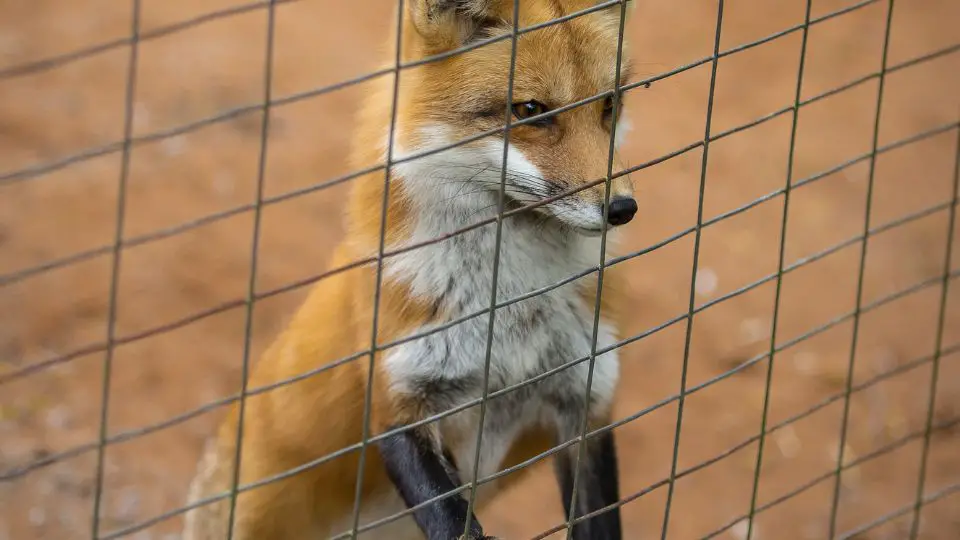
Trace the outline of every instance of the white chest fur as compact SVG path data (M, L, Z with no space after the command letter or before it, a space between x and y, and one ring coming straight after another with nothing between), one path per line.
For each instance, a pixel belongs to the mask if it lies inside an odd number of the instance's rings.
M609 406L620 373L616 350L597 356L589 396L587 383L594 322L594 305L579 294L583 287L596 287L578 280L536 295L531 294L598 266L600 255L600 238L583 236L539 215L530 213L503 220L495 296L500 304L528 294L532 296L495 310L492 340L488 340L489 312L391 349L383 363L394 392L418 397L435 415L483 397L486 370L488 393L519 387L488 400L483 424L479 475L483 477L496 472L513 439L524 429L538 423L554 428L564 441L577 435L585 412ZM497 202L495 187L501 180L502 141L488 140L458 147L393 166L394 177L410 200L413 219L407 245L432 240L495 215ZM489 308L497 248L495 223L387 259L384 278L404 282L419 299L439 305L443 318L413 332L420 333ZM451 449L462 479L472 478L479 426L479 407L473 407L441 421L441 434L463 442ZM523 204L539 200L549 183L520 152L510 146L507 163L510 196ZM453 142L446 128L433 126L421 130L420 150ZM595 340L599 351L615 343L615 329L601 319ZM578 209L586 220L599 218L599 209ZM552 373L533 384L523 384L548 372ZM393 155L398 158L407 154L399 147ZM553 373L558 367L576 364Z
M589 399L587 393L589 362L583 361L526 386L522 383L562 366L589 357L593 335L594 306L583 300L577 287L592 286L576 281L496 310L490 347L488 386L489 394L518 385L522 387L488 400L481 447L480 477L495 473L512 441L523 429L539 423L555 427L562 438L574 437L583 413L592 407L605 407L610 403L619 373L616 350L597 356ZM385 357L385 366L394 391L428 400L435 414L482 397L487 356L489 313L484 314L395 348ZM388 260L385 277L409 284L414 295L441 303L446 319L436 322L433 327L489 308L496 242L494 224ZM503 223L496 299L502 303L547 287L591 268L599 262L599 241L551 226L543 226L537 219L508 219ZM480 410L475 406L441 422L441 433L456 433L464 442L452 450L462 477L472 477ZM416 243L445 234L466 224L460 208L445 208L422 219L409 242ZM601 320L597 337L597 350L615 343L614 330ZM494 200L490 194L471 196ZM414 330L418 333L430 330L431 326Z

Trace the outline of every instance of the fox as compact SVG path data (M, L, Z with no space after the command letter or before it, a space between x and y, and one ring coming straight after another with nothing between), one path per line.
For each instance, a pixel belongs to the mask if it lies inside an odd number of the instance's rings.
M291 319L250 370L245 404L234 403L205 447L190 485L182 538L195 540L283 540L328 538L351 533L365 540L473 540L497 538L476 518L498 494L528 475L522 465L568 442L550 456L566 515L589 516L571 529L575 540L619 540L622 536L616 444L609 426L620 375L617 345L625 311L624 283L615 266L600 268L600 255L639 211L629 175L609 173L623 170L619 149L628 126L621 101L632 70L621 33L630 0L602 3L598 0L505 0L406 0L394 15L403 18L388 42L405 66L395 76L378 79L360 108L349 160L359 171L374 162L385 166L354 178L345 202L345 231L329 262L334 271L315 284ZM585 426L592 436L579 440Z

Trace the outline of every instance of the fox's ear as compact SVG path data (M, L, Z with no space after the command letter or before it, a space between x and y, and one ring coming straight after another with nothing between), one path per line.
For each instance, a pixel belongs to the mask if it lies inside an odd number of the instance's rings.
M440 50L453 48L463 45L482 28L498 22L497 11L501 0L409 0L411 19L416 30L429 44L431 48Z

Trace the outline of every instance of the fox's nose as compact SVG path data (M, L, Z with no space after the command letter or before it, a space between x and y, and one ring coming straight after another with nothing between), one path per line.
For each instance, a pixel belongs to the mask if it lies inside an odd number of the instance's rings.
M623 225L631 221L637 212L638 206L635 199L627 197L619 197L611 200L609 206L607 220L610 225L615 226Z

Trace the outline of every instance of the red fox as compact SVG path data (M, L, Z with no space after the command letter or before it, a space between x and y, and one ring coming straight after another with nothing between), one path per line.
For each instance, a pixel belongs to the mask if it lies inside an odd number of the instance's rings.
M250 389L298 379L246 399L239 480L242 489L236 501L232 531L234 540L324 539L352 530L361 450L357 448L325 461L320 458L362 442L368 378L373 378L368 423L370 437L390 433L367 446L361 496L359 527L415 507L403 517L360 533L358 538L447 540L492 538L470 510L468 490L427 505L422 504L472 480L476 466L479 481L579 436L585 421L591 430L608 425L620 369L615 345L618 332L618 281L614 267L605 272L591 391L587 396L589 362L560 367L591 355L597 288L601 235L631 221L638 209L628 176L611 180L609 198L605 194L612 137L624 134L616 85L629 82L630 62L619 58L622 4L597 7L599 0L521 0L514 23L514 0L405 0L400 42L403 62L417 61L485 40L489 43L400 71L394 116L394 79L386 76L364 106L351 160L359 169L392 158L388 187L383 170L355 179L347 208L347 231L332 260L334 269L379 254L382 202L387 188L385 249L398 252L383 259L376 335L378 347L372 362L363 352L370 349L378 269L375 263L355 267L318 282L291 322L253 368ZM574 515L582 516L618 502L617 459L612 431L588 439L581 459ZM230 491L233 480L239 410L235 405L205 450L188 497L192 503ZM222 499L187 512L184 540L224 540L228 529L230 501ZM489 314L498 237L496 222L451 234L497 214L502 177L506 208L548 202L502 219L496 287L497 302L522 298L495 310L490 353L487 357ZM576 540L620 540L620 510L614 508L576 524ZM568 446L553 457L564 509L570 513L577 445ZM481 431L480 406L475 404L440 420L397 432L402 427L481 398L485 380L490 394L539 377L537 381L488 400ZM479 485L474 508L482 509L492 496L524 475L516 471ZM514 50L513 25L522 29L574 14L578 16L518 35ZM513 117L506 145L503 134L476 136L503 127L509 110ZM303 375L351 355L360 357L308 376ZM555 110L600 94L607 96L560 111ZM297 467L305 469L274 482L265 481ZM515 51L513 94L507 91ZM558 287L549 287L579 274L585 276ZM614 173L623 169L614 151ZM468 144L445 148L473 136Z

